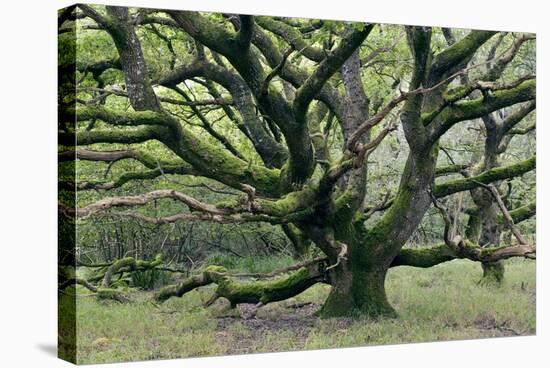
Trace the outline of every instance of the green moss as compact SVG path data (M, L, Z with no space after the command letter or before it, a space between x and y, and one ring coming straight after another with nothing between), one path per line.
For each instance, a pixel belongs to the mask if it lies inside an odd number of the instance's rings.
M206 274L211 273L227 273L227 269L226 268L222 266L210 265L205 270L205 272Z
M474 100L457 102L451 107L444 109L437 118L437 121L442 121L446 129L450 128L456 123L462 121L469 120L481 117L493 111L522 102L534 99L536 95L536 81L532 79L524 82L514 88L499 90L489 93L483 97ZM438 114L433 112L423 115L423 121L425 125Z
M293 254L294 258L298 260L305 259L309 253L312 242L310 240L301 230L289 222L288 224L280 225L285 234L291 242L293 246Z
M76 133L76 140L79 145L88 145L96 143L124 143L128 144L135 143L140 143L155 139L158 135L157 127L147 126L131 130L117 131L105 129L96 129L92 131L80 131Z
M233 304L244 303L256 303L260 302L264 304L276 301L283 300L298 294L314 284L319 280L312 276L307 268L302 268L291 273L287 276L280 277L269 281L253 281L249 282L239 281L234 279L228 275L214 275L210 276L218 285L216 292L218 295L226 298Z
M357 317L361 316L376 317L396 317L397 313L390 304L386 296L385 283L386 271L382 269L374 270L367 270L360 266L356 266L352 264L352 273L345 272L340 274L338 280L334 280L332 289L319 314L322 318L343 317Z
M348 227L348 226L356 214L357 212L358 198L357 194L349 190L347 190L334 201L333 220L337 227Z
M400 253L396 256L392 262L391 267L400 266L404 265L424 268L428 268L441 263L452 260L457 258L456 254L445 244L441 244L431 247L407 248L401 249Z
M505 269L503 262L491 262L489 263L482 263L483 274L481 278L478 283L484 286L501 286L504 279L504 275Z
M383 250L388 241L388 235L392 233L396 227L400 226L401 217L400 214L406 213L407 209L411 206L412 196L411 190L405 188L401 188L392 205L382 218L382 219L378 222L366 232L365 241L364 245L373 252L378 253Z
M209 276L208 271L206 271L201 275L195 276L185 279L179 283L174 285L170 285L162 288L154 294L154 300L158 302L163 302L173 297L180 297L184 295L184 294L201 286L205 286L213 282L212 281ZM225 272L225 269L214 266L211 268L206 268L212 272Z
M475 188L479 186L479 183L488 184L497 181L522 175L536 168L536 157L534 156L530 158L512 165L495 168L487 171L477 176L452 181L441 184L435 185L433 192L436 197L442 197L450 194Z
M493 36L497 32L491 31L472 31L462 39L438 54L434 58L433 64L431 68L431 78L439 78L449 71L449 70L463 62L470 59L477 49Z
M276 201L268 200L260 200L259 203L262 208L262 212L270 214L274 216L284 216L301 210L310 208L314 201L316 192L310 185L306 185L299 191L289 193L282 198Z
M83 121L94 119L96 118L115 125L129 126L142 125L168 125L177 123L174 119L166 115L167 114L151 111L129 111L121 112L101 107L95 107L91 106L81 107L81 106L76 109L78 120Z
M526 220L536 215L536 201L529 204L515 209L509 212L510 214L514 222L514 223L518 223L522 221ZM500 223L504 223L503 215L499 213L497 218Z

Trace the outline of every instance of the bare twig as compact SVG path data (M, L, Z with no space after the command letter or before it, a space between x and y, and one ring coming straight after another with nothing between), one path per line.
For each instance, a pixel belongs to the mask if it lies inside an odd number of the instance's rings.
M333 245L339 244L340 246L340 250L338 254L336 263L327 267L326 269L327 271L331 269L335 268L340 265L341 261L346 260L347 260L347 256L348 248L346 244L341 242L336 241L332 241Z
M282 70L288 58L292 53L294 51L294 47L292 45L291 47L287 49L283 55L281 60L279 64L274 68L272 70L265 79L262 85L261 90L261 94L265 96L268 92L269 84L274 77L281 73Z

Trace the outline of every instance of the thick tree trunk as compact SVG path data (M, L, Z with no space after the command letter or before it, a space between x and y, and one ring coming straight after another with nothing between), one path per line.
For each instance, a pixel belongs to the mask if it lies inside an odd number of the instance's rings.
M363 315L373 317L395 317L398 315L388 301L385 289L385 280L387 269L383 268L370 270L349 269L343 267L331 273L330 280L332 287L331 291L325 303L320 311L320 316L325 318Z

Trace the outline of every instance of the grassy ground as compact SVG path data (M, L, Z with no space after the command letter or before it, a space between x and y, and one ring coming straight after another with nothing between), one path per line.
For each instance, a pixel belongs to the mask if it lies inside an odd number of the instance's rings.
M513 260L506 263L506 283L500 288L477 286L481 273L480 265L467 261L455 261L424 270L405 267L394 268L389 272L387 286L389 299L400 315L398 319L386 320L361 319L352 321L347 319L320 320L312 315L321 305L328 292L328 286L316 285L295 298L263 307L254 319L243 319L240 314L246 315L246 306L232 311L223 300L219 300L207 310L200 305L211 296L212 289L195 290L181 298L173 298L158 308L149 302L151 293L137 292L131 296L135 301L126 305L98 301L93 297L82 295L77 300L77 328L78 362L82 364L121 361L176 358L195 356L345 347L356 346L522 335L535 334L535 265L533 261Z

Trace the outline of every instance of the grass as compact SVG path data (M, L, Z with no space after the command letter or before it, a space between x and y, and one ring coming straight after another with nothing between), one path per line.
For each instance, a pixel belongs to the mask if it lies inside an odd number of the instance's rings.
M136 292L131 295L133 302L125 305L99 301L84 294L77 298L77 356L79 364L139 360L179 358L197 356L347 347L356 346L495 337L499 336L528 335L535 333L535 265L533 261L511 260L506 262L505 284L500 287L484 287L476 285L482 273L479 264L463 260L446 263L426 270L402 267L390 270L387 282L389 300L399 313L399 319L360 319L356 320L342 319L320 320L311 314L321 305L328 292L328 286L316 285L295 298L262 307L254 319L243 319L240 314L246 314L246 305L232 311L222 299L206 310L201 304L211 296L212 288L192 291L181 298L173 298L158 308L150 303L151 292Z

